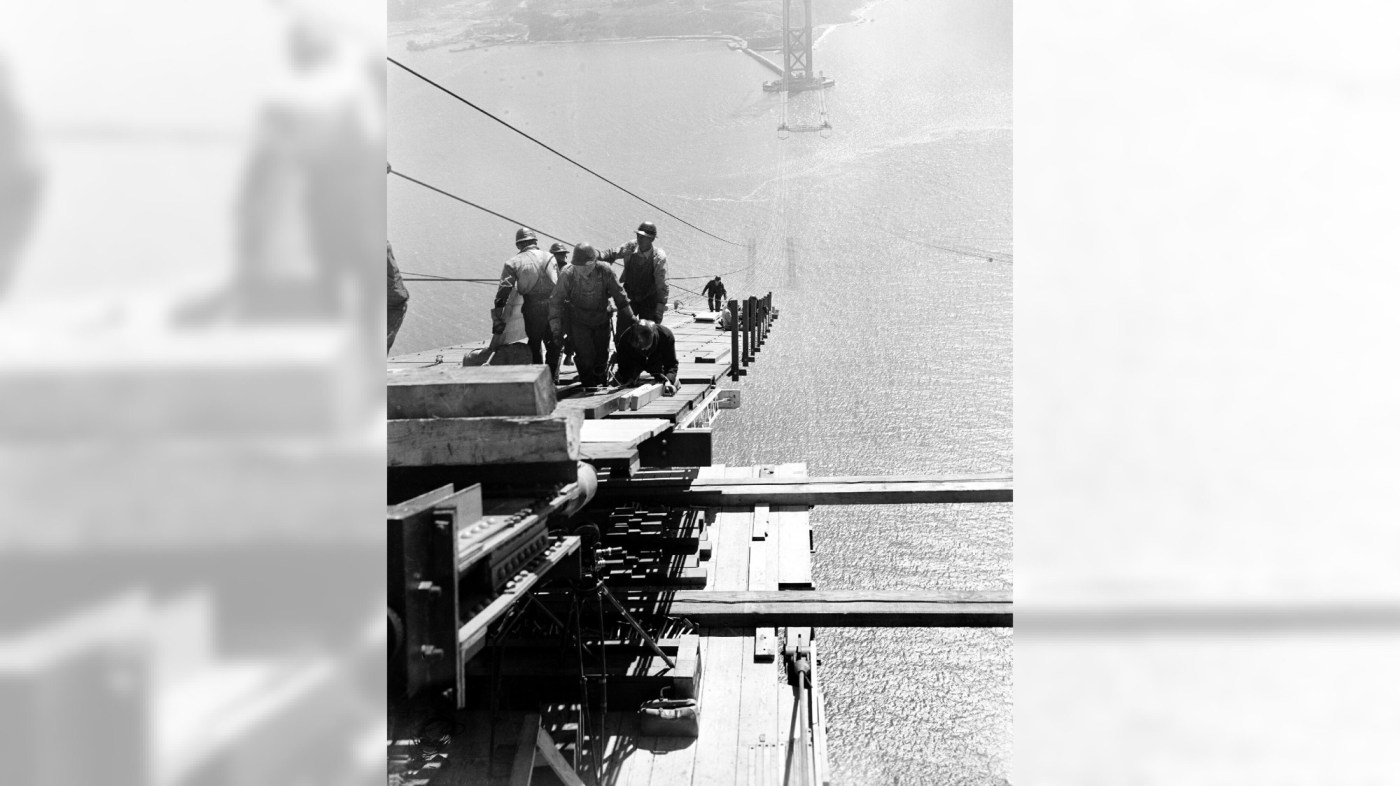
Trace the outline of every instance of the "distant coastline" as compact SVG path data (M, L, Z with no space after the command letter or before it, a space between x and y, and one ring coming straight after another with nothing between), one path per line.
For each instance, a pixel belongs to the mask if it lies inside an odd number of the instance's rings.
M756 49L777 49L781 46L782 0L710 0L700 3L635 0L631 2L562 3L557 0L537 0L525 4L505 3L500 0L470 0L448 4L435 0L391 0L390 37L410 37L405 47L412 52L451 47L450 51L458 52L510 44L543 43L612 43L649 40L718 40ZM815 0L813 12L814 27L825 29L841 24L865 21L865 14L879 0Z

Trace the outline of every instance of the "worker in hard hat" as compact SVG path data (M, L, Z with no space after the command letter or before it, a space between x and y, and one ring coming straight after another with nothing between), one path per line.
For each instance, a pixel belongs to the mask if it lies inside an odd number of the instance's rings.
M559 348L550 329L549 318L549 302L558 278L558 272L549 255L539 248L535 233L524 226L516 230L516 245L518 252L505 262L492 310L492 333L499 334L505 327L504 310L512 292L518 292L523 300L522 310L532 363L547 363L553 380L558 383Z
M719 312L723 307L723 302L727 293L720 276L716 276L713 280L707 283L702 290L702 294L708 296L708 304L710 312Z
M549 250L555 261L556 271L561 274L568 264L568 248L562 243L556 242L551 245ZM573 353L567 340L567 335L554 337L556 342L559 346L562 354L561 365L569 366L573 365Z
M556 340L566 336L569 348L575 355L579 380L587 389L607 386L607 363L612 326L608 305L610 301L617 306L620 325L629 325L636 320L627 295L611 268L597 260L597 251L587 242L576 245L570 264L561 274L550 301L550 326Z
M652 374L656 381L663 383L663 396L672 396L678 391L678 362L675 347L675 337L670 329L646 319L642 319L620 330L617 342L617 378L620 385L627 386L635 385L643 371Z
M556 270L561 271L568 265L568 248L562 243L556 242L551 245L549 251L555 261Z
M649 319L658 324L662 322L669 293L666 268L667 258L663 249L655 244L657 229L654 223L647 221L640 224L635 233L636 239L628 242L616 249L608 249L599 253L599 260L610 262L620 259L624 262L621 281L639 318Z

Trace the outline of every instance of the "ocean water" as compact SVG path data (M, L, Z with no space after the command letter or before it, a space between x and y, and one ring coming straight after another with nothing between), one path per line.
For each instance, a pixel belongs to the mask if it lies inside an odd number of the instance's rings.
M738 246L707 238L579 170L400 70L390 67L390 160L396 169L571 242L618 245L641 220L655 220L672 265L673 296L693 303L706 278L721 273L732 297L771 292L782 315L753 372L741 382L744 405L724 413L716 434L717 461L735 465L805 461L812 475L950 474L1012 471L1011 3L973 0L883 0L868 7L862 21L827 29L819 38L815 67L838 80L824 98L833 133L777 135L783 100L760 89L772 74L720 42L668 41L505 46L481 50L406 52L404 37L390 39L390 54L599 172ZM821 629L816 638L827 696L833 782L844 784L1001 783L1010 776L1012 633L1004 630ZM815 581L821 589L1011 589L1011 505L818 508L812 515L816 534ZM389 233L404 272L491 279L513 250L514 225L389 176ZM394 350L414 351L488 336L490 285L409 283L413 301ZM791 96L786 109L793 123L816 121L821 99L812 93ZM758 249L752 266L745 246L752 238ZM796 252L790 263L784 253L789 236Z

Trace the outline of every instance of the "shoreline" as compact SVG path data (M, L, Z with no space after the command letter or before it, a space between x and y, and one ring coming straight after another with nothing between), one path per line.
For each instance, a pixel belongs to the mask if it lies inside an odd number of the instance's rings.
M424 36L408 40L405 48L412 53L450 47L449 52L456 53L509 45L548 44L622 43L645 41L723 41L732 44L731 48L754 52L763 51L781 51L781 47L774 49L751 49L748 45L749 36L737 33L711 32L589 38L530 39L528 27L524 32L500 32L503 25L514 27L519 23L497 20L495 32L474 34L469 30L460 30L454 33L441 29L461 22L440 21L436 27L420 27L388 33L387 39L409 36ZM870 12L884 0L869 0L847 11L845 20L813 25L813 48L819 46L832 31L845 25L860 24L870 21Z

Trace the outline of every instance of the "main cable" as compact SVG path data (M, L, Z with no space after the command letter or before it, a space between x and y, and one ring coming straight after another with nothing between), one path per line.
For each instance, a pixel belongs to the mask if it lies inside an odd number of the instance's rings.
M524 223L482 206L456 195L390 168L390 173L421 186L499 218L530 230L539 235L557 240L568 245L573 245L559 236L548 233Z
M629 195L701 233L722 242L737 246L743 245L714 234L685 220L593 170L507 122L472 102L422 74L412 69L391 57L386 57L388 61L500 124Z

